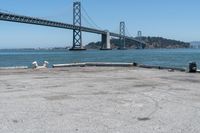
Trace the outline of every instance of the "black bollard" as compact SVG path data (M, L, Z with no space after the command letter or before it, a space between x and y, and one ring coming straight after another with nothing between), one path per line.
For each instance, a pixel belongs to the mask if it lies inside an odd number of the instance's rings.
M133 65L134 66L138 66L138 63L134 62Z
M197 63L195 62L189 62L188 68L188 72L191 73L196 73L197 71Z

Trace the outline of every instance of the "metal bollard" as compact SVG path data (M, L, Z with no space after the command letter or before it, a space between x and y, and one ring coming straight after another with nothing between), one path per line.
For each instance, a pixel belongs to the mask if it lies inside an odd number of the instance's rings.
M189 62L188 68L188 72L191 73L196 73L197 71L197 63L195 62Z

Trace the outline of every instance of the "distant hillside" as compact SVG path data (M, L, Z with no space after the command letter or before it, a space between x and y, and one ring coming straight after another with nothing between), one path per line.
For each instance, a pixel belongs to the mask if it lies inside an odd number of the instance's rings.
M188 48L190 47L190 43L188 43L180 41L175 40L167 39L160 37L143 37L140 39L146 43L146 45L142 45L136 42L130 40L126 40L126 47L130 49L139 48L144 48L148 49L155 48ZM101 47L101 42L93 42L86 45L87 50L88 49L100 49ZM117 39L111 39L111 45L112 49L114 49L120 47L119 42L119 40ZM136 39L138 39L137 37Z

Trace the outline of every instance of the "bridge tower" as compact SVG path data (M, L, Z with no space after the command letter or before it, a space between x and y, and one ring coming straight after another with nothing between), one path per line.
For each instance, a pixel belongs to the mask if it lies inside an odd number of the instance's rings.
M138 40L141 42L142 40L142 31L138 31L137 36ZM143 48L142 43L139 43L139 44L138 48L142 48L142 46Z
M119 35L120 33L119 43L120 41L119 45L120 45L118 49L121 50L126 50L125 41L125 22L123 21L121 22L120 23L120 31Z
M73 47L69 50L78 50L76 51L83 50L87 50L83 48L82 43L82 36L81 25L82 27L81 22L81 2L77 2L79 1L73 3L73 25L75 26L79 26L79 28L73 30Z
M141 40L142 35L142 31L138 31L138 33L137 37Z

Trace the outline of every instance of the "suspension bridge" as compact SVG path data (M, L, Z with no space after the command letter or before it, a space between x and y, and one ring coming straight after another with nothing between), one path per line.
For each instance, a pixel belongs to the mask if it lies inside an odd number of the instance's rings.
M110 42L111 36L114 37L118 37L120 41L120 46L122 46L118 49L125 49L125 40L129 39L130 40L134 41L140 44L144 44L145 43L138 39L136 39L130 36L126 36L125 31L126 27L125 26L125 22L120 22L120 28L119 33L110 32L107 30L103 30L94 28L86 27L82 26L81 7L81 2L74 2L73 5L73 24L71 24L43 19L40 18L27 16L14 14L12 13L0 12L0 20L3 21L13 22L29 24L36 25L52 27L65 29L72 30L73 30L73 45L71 49L69 50L86 50L83 45L82 42L82 32L87 32L91 33L100 34L101 36L101 50L111 50L111 46Z

